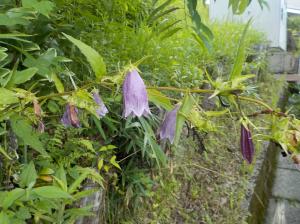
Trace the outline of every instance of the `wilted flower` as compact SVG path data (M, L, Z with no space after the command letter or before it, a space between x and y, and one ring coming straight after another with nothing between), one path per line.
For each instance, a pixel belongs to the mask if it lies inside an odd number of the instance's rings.
M36 116L41 117L41 108L37 100L34 100L33 102L34 108L34 112Z
M300 154L293 154L291 157L294 163L296 168L299 170L300 170Z
M94 100L97 104L99 106L96 111L96 112L99 116L101 118L105 116L108 112L108 110L101 98L98 93L99 92L93 92L93 96Z
M166 113L164 120L161 125L159 130L159 134L161 139L169 139L170 143L172 143L173 144L175 136L176 127L176 123L177 113L180 106L178 105L177 104L173 110Z
M68 104L67 103L65 111L62 118L61 119L62 124L67 127L68 127L72 126L77 128L80 127L80 122L78 116L78 110L75 106Z
M252 163L254 154L254 147L252 139L250 130L242 124L241 127L241 140L240 138L241 144L241 151L244 159L250 164Z
M37 128L38 132L43 133L44 133L45 129L45 125L44 125L43 121L40 120L38 123L38 127Z
M136 70L131 70L127 75L124 81L123 86L123 103L124 109L123 114L125 118L129 116L130 115L141 117L142 115L146 115L150 114L150 111L148 103L148 98L146 88L144 82Z
M38 102L39 101L35 100L33 102L34 108L34 112L37 117L38 121L38 126L37 128L38 132L43 133L44 133L45 129L45 126L42 120L42 111L41 107Z

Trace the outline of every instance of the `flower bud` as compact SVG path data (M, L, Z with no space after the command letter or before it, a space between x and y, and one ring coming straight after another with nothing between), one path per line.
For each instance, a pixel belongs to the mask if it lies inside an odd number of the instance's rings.
M241 147L241 151L244 159L250 164L252 163L254 155L254 147L252 139L250 130L242 124L241 127L241 137L240 141Z

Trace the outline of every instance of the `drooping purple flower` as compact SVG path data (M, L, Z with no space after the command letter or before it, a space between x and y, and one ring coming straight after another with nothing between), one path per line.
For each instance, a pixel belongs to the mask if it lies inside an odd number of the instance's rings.
M241 127L241 137L240 141L241 145L241 151L244 159L250 164L252 163L254 155L254 147L250 130L242 124Z
M144 82L138 73L137 70L132 70L127 74L123 84L123 115L125 118L131 115L140 117L143 115L145 116L151 113L150 112L148 101L148 97L146 89Z
M99 94L97 94L99 93L95 91L94 93L93 91L93 98L96 103L99 107L97 108L96 112L99 116L101 118L105 116L108 112L108 110L101 98Z
M68 104L67 103L65 111L62 118L61 117L61 122L65 127L69 127L72 126L77 128L80 127L80 122L78 116L78 110L75 106Z
M160 139L163 140L163 139L167 140L167 139L169 140L171 144L173 144L175 136L176 126L176 121L178 109L181 107L178 105L176 105L174 109L166 113L165 117L160 127L159 131Z

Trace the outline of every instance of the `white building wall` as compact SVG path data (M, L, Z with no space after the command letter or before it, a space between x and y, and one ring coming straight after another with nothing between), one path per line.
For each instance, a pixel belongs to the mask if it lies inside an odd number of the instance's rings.
M267 37L271 44L271 47L279 47L286 51L287 20L287 17L285 0L267 0L269 8L265 7L262 9L257 1L253 0L249 6L242 15L233 15L233 14L230 8L228 8L228 0L210 0L209 10L210 12L210 19L218 21L227 21L240 22L245 23L251 18L253 18L253 28L265 33Z
M282 49L286 50L287 48L287 21L288 17L287 8L287 4L285 0L282 0L281 3L281 11L280 26L280 30L279 45L280 45Z

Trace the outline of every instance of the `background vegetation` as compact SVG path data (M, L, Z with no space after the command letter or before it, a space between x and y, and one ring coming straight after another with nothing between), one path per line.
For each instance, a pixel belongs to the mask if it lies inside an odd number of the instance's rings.
M100 223L241 223L245 221L247 209L240 206L246 197L247 183L253 167L242 162L239 146L239 112L234 108L230 114L226 109L231 103L227 95L212 100L205 96L195 96L198 105L212 113L199 112L202 117L185 126L177 147L158 141L156 132L163 117L162 102L151 98L152 117L145 118L132 118L125 120L122 116L122 103L121 82L125 73L132 64L138 65L144 80L150 86L169 86L181 88L211 88L212 83L207 82L206 71L217 81L227 80L237 59L237 46L245 27L237 24L209 24L214 38L209 42L210 32L206 30L204 37L194 32L196 26L189 15L191 9L184 1L102 0L61 0L49 1L24 0L20 1L5 1L0 3L0 156L0 197L5 199L0 202L0 223L73 223L83 217L91 215L91 205L83 206L82 200L90 195L101 194ZM243 74L257 74L257 78L247 82L246 93L266 101L276 107L282 83L276 82L268 73L264 59L265 51L257 51L257 46L265 43L262 35L250 29L244 39L245 61L240 62ZM104 81L107 85L99 84L99 76L77 47L79 39L99 52L102 57L101 72L107 71ZM79 108L80 128L62 126L60 119L68 102ZM94 112L97 107L90 94L95 88L99 91L109 111L109 115L99 119ZM241 102L242 109L249 115L261 108ZM168 95L174 104L178 102L174 98L183 97L184 93L172 92ZM253 121L257 127L264 127L269 119ZM197 6L205 22L207 13L205 7ZM261 147L258 141L256 146L258 155Z

